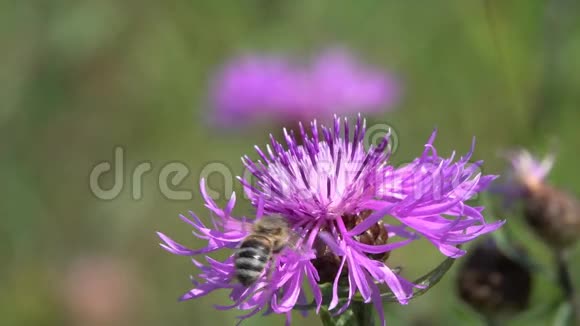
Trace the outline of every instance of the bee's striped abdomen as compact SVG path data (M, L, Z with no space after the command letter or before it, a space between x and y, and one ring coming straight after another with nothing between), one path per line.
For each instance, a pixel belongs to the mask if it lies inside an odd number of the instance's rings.
M239 282L244 286L248 286L254 283L259 277L265 268L271 254L271 249L269 248L270 242L267 238L257 237L250 237L245 240L237 251L235 257L236 276Z

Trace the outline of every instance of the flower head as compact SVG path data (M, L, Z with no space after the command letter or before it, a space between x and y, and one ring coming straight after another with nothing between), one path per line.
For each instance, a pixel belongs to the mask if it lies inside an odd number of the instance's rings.
M259 159L255 161L246 156L242 160L257 182L240 179L251 202L256 209L256 220L272 215L284 217L292 231L299 236L294 247L288 247L272 258L270 272L265 271L255 284L245 287L230 281L235 273L234 254L221 263L206 256L207 265L194 260L205 282L194 281L195 288L185 295L184 299L199 297L217 289L231 289L230 297L234 302L229 308L248 309L251 315L261 311L289 314L293 307L307 301L303 286L306 281L318 309L324 304L339 313L347 309L357 293L365 303L373 302L384 324L381 289L388 286L402 304L408 303L416 286L391 269L386 261L390 252L422 237L430 241L445 255L456 258L464 254L457 246L500 227L502 222L486 223L481 214L483 207L471 207L466 202L488 186L495 177L477 172L481 162L470 164L471 151L459 159L439 157L433 146L435 132L430 138L422 155L407 165L399 168L389 165L388 134L379 145L364 149L365 121L359 117L354 125L335 117L332 127L318 127L316 121L312 122L309 134L300 126L301 146L293 132L285 132L286 147L273 138L265 151L256 147ZM165 249L178 255L198 255L225 248L234 249L250 234L246 225L256 221L231 215L235 200L235 195L224 209L219 208L207 194L202 183L202 190L207 206L214 215L213 227L207 227L192 213L192 220L182 217L195 228L195 236L208 240L208 246L199 250L189 250L160 233ZM324 302L319 283L332 283L332 292L328 302ZM340 305L339 289L345 289L347 299ZM394 217L395 223L389 224L382 220L386 215Z
M538 159L529 152L523 149L512 153L507 156L511 164L512 171L511 172L513 178L516 184L524 189L534 189L544 182L544 180L552 168L554 163L555 155L548 155L541 160Z
M353 55L344 50L333 49L322 52L308 65L297 64L297 60L281 56L251 55L238 58L225 65L218 74L212 88L212 104L215 109L214 118L218 124L231 125L266 120L281 122L331 117L333 113L352 114L362 109L368 112L381 111L392 106L397 99L399 91L398 86L392 77L377 69L358 62Z
M517 260L503 252L492 238L488 238L483 242L478 244L466 258L458 273L457 283L458 293L462 300L482 314L491 317L502 315L508 317L515 313L521 312L527 308L531 294L532 282L531 272L523 262L527 254L521 247L515 247L511 254L521 258Z
M516 200L521 200L525 219L534 231L550 246L557 249L565 248L576 242L580 237L580 202L571 194L549 184L545 180L554 163L554 155L548 155L541 161L531 155L528 151L522 150L511 154L508 158L511 164L511 169L508 174L510 176L506 182L498 188L498 192L504 194L506 203L510 204Z

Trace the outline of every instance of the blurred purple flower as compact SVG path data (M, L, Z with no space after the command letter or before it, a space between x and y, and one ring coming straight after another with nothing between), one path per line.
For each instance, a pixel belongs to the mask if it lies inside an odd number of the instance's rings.
M492 188L493 192L503 195L503 204L506 208L510 208L517 199L521 199L528 192L533 191L540 187L544 183L545 179L551 170L555 160L555 154L546 155L543 159L533 156L529 151L522 149L507 152L504 156L508 161L510 165L509 169L506 174L506 178L503 182L495 184Z
M399 87L392 76L357 61L354 56L346 51L334 49L323 52L308 65L300 65L288 58L271 56L247 56L236 59L224 66L217 76L211 91L211 101L214 108L213 118L215 123L226 125L236 125L258 121L288 121L311 120L316 118L329 120L335 112L344 115L353 114L362 110L366 112L380 112L391 108L397 100L399 93Z
M559 252L566 250L577 242L580 237L580 202L574 194L566 190L548 183L546 179L554 164L556 156L552 153L547 155L542 159L535 157L524 149L507 154L507 158L512 163L506 179L495 191L503 195L504 205L509 207L516 203L520 204L525 221L544 243Z
M516 183L529 188L535 188L538 184L542 183L552 168L554 163L555 157L553 154L548 155L541 160L531 155L532 154L525 150L519 150L508 155L512 170L510 175L515 179Z
M354 127L336 117L332 127L318 127L315 120L311 125L311 136L300 124L300 136L303 145L298 145L294 133L285 131L286 148L272 137L271 144L265 152L256 147L260 160L253 161L246 156L242 160L256 180L255 184L242 179L245 190L256 210L256 219L275 214L285 217L294 232L301 236L296 248L288 247L272 260L273 267L271 275L264 273L257 282L247 288L232 281L235 274L233 254L222 263L206 256L207 264L192 260L201 271L197 278L204 282L193 281L195 288L182 296L183 300L200 297L218 289L229 289L233 304L219 309L237 308L250 311L243 319L260 312L286 314L289 324L291 310L296 306L307 302L306 293L311 292L318 311L323 303L320 287L322 268L333 267L332 294L328 309L341 313L348 308L357 291L365 302L374 304L383 324L385 320L379 285L387 285L403 305L412 297L414 285L393 271L385 264L386 254L424 236L445 255L455 258L465 254L457 246L500 227L504 222L486 223L481 214L483 207L472 207L465 202L487 187L495 177L477 173L481 162L469 164L472 151L458 160L439 157L433 146L435 133L431 136L422 155L411 163L401 168L388 165L388 134L377 147L364 148L365 122L359 117ZM208 241L208 246L198 250L188 249L160 233L163 248L174 254L189 256L203 254L225 248L234 250L249 233L243 224L254 222L244 217L233 217L231 213L235 203L235 194L222 210L207 194L202 180L201 190L208 208L213 213L212 226L205 226L196 215L191 212L192 220L181 217L195 228L194 236ZM327 266L313 263L323 256L336 259L339 264ZM339 287L347 286L347 301L339 309ZM382 221L387 214L398 221L394 224L387 224ZM310 291L303 291L304 279ZM325 246L324 255L319 249Z

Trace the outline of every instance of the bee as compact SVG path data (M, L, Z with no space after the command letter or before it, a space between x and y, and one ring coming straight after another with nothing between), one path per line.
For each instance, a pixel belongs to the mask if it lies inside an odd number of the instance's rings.
M280 216L267 216L258 220L253 224L249 235L242 241L240 246L236 250L234 257L235 275L238 281L246 287L250 286L256 282L271 261L274 255L279 253L297 239L290 228L287 220Z

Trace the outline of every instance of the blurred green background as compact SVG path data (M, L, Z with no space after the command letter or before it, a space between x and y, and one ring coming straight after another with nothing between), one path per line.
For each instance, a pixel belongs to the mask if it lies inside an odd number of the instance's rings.
M9 1L0 3L0 94L1 216L0 319L4 325L87 325L69 301L78 287L88 286L91 300L118 300L122 318L118 325L234 325L237 311L217 312L211 305L226 302L226 293L217 293L198 300L177 303L176 298L191 287L187 276L194 270L187 258L172 256L159 248L155 231L160 230L192 248L203 245L191 236L190 228L177 217L191 209L206 217L198 187L200 171L210 162L222 162L236 175L242 173L239 157L246 153L253 156L252 145L265 143L267 134L279 127L263 125L238 134L206 125L208 83L216 69L225 61L244 51L282 51L306 56L336 44L352 48L365 61L396 74L403 83L404 95L394 111L369 119L388 123L396 129L400 144L393 163L404 163L419 153L434 126L440 130L436 144L440 153L466 152L474 135L477 139L475 159L485 159L484 173L501 173L504 163L497 153L503 149L524 146L543 153L555 147L558 159L550 181L579 193L580 183L577 162L580 145L580 91L580 6L572 1L557 0L469 1L456 0L426 1L283 1L279 0L146 2L129 0L57 1ZM406 306L387 305L387 317L391 325L481 324L455 297L454 268L435 289ZM107 201L96 198L89 189L89 171L101 161L112 161L115 146L125 148L124 189L116 199ZM186 163L192 173L180 187L193 193L192 201L167 200L159 190L157 177L164 164L175 161ZM412 279L434 266L444 258L424 242L395 253L392 258ZM534 239L516 216L508 221L514 232L547 268L551 262L545 248ZM539 308L559 297L548 276L536 278L532 305ZM134 201L131 195L131 172L141 162L150 162L154 170L143 177L143 198ZM546 325L554 316L537 309L514 320L514 325ZM248 320L247 325L281 324L282 318L275 316ZM572 266L574 282L580 286L580 262ZM305 325L318 325L317 316L311 315L304 320ZM244 214L250 207L243 199L236 210ZM213 189L219 189L223 181L210 178ZM110 173L103 184L113 185Z

